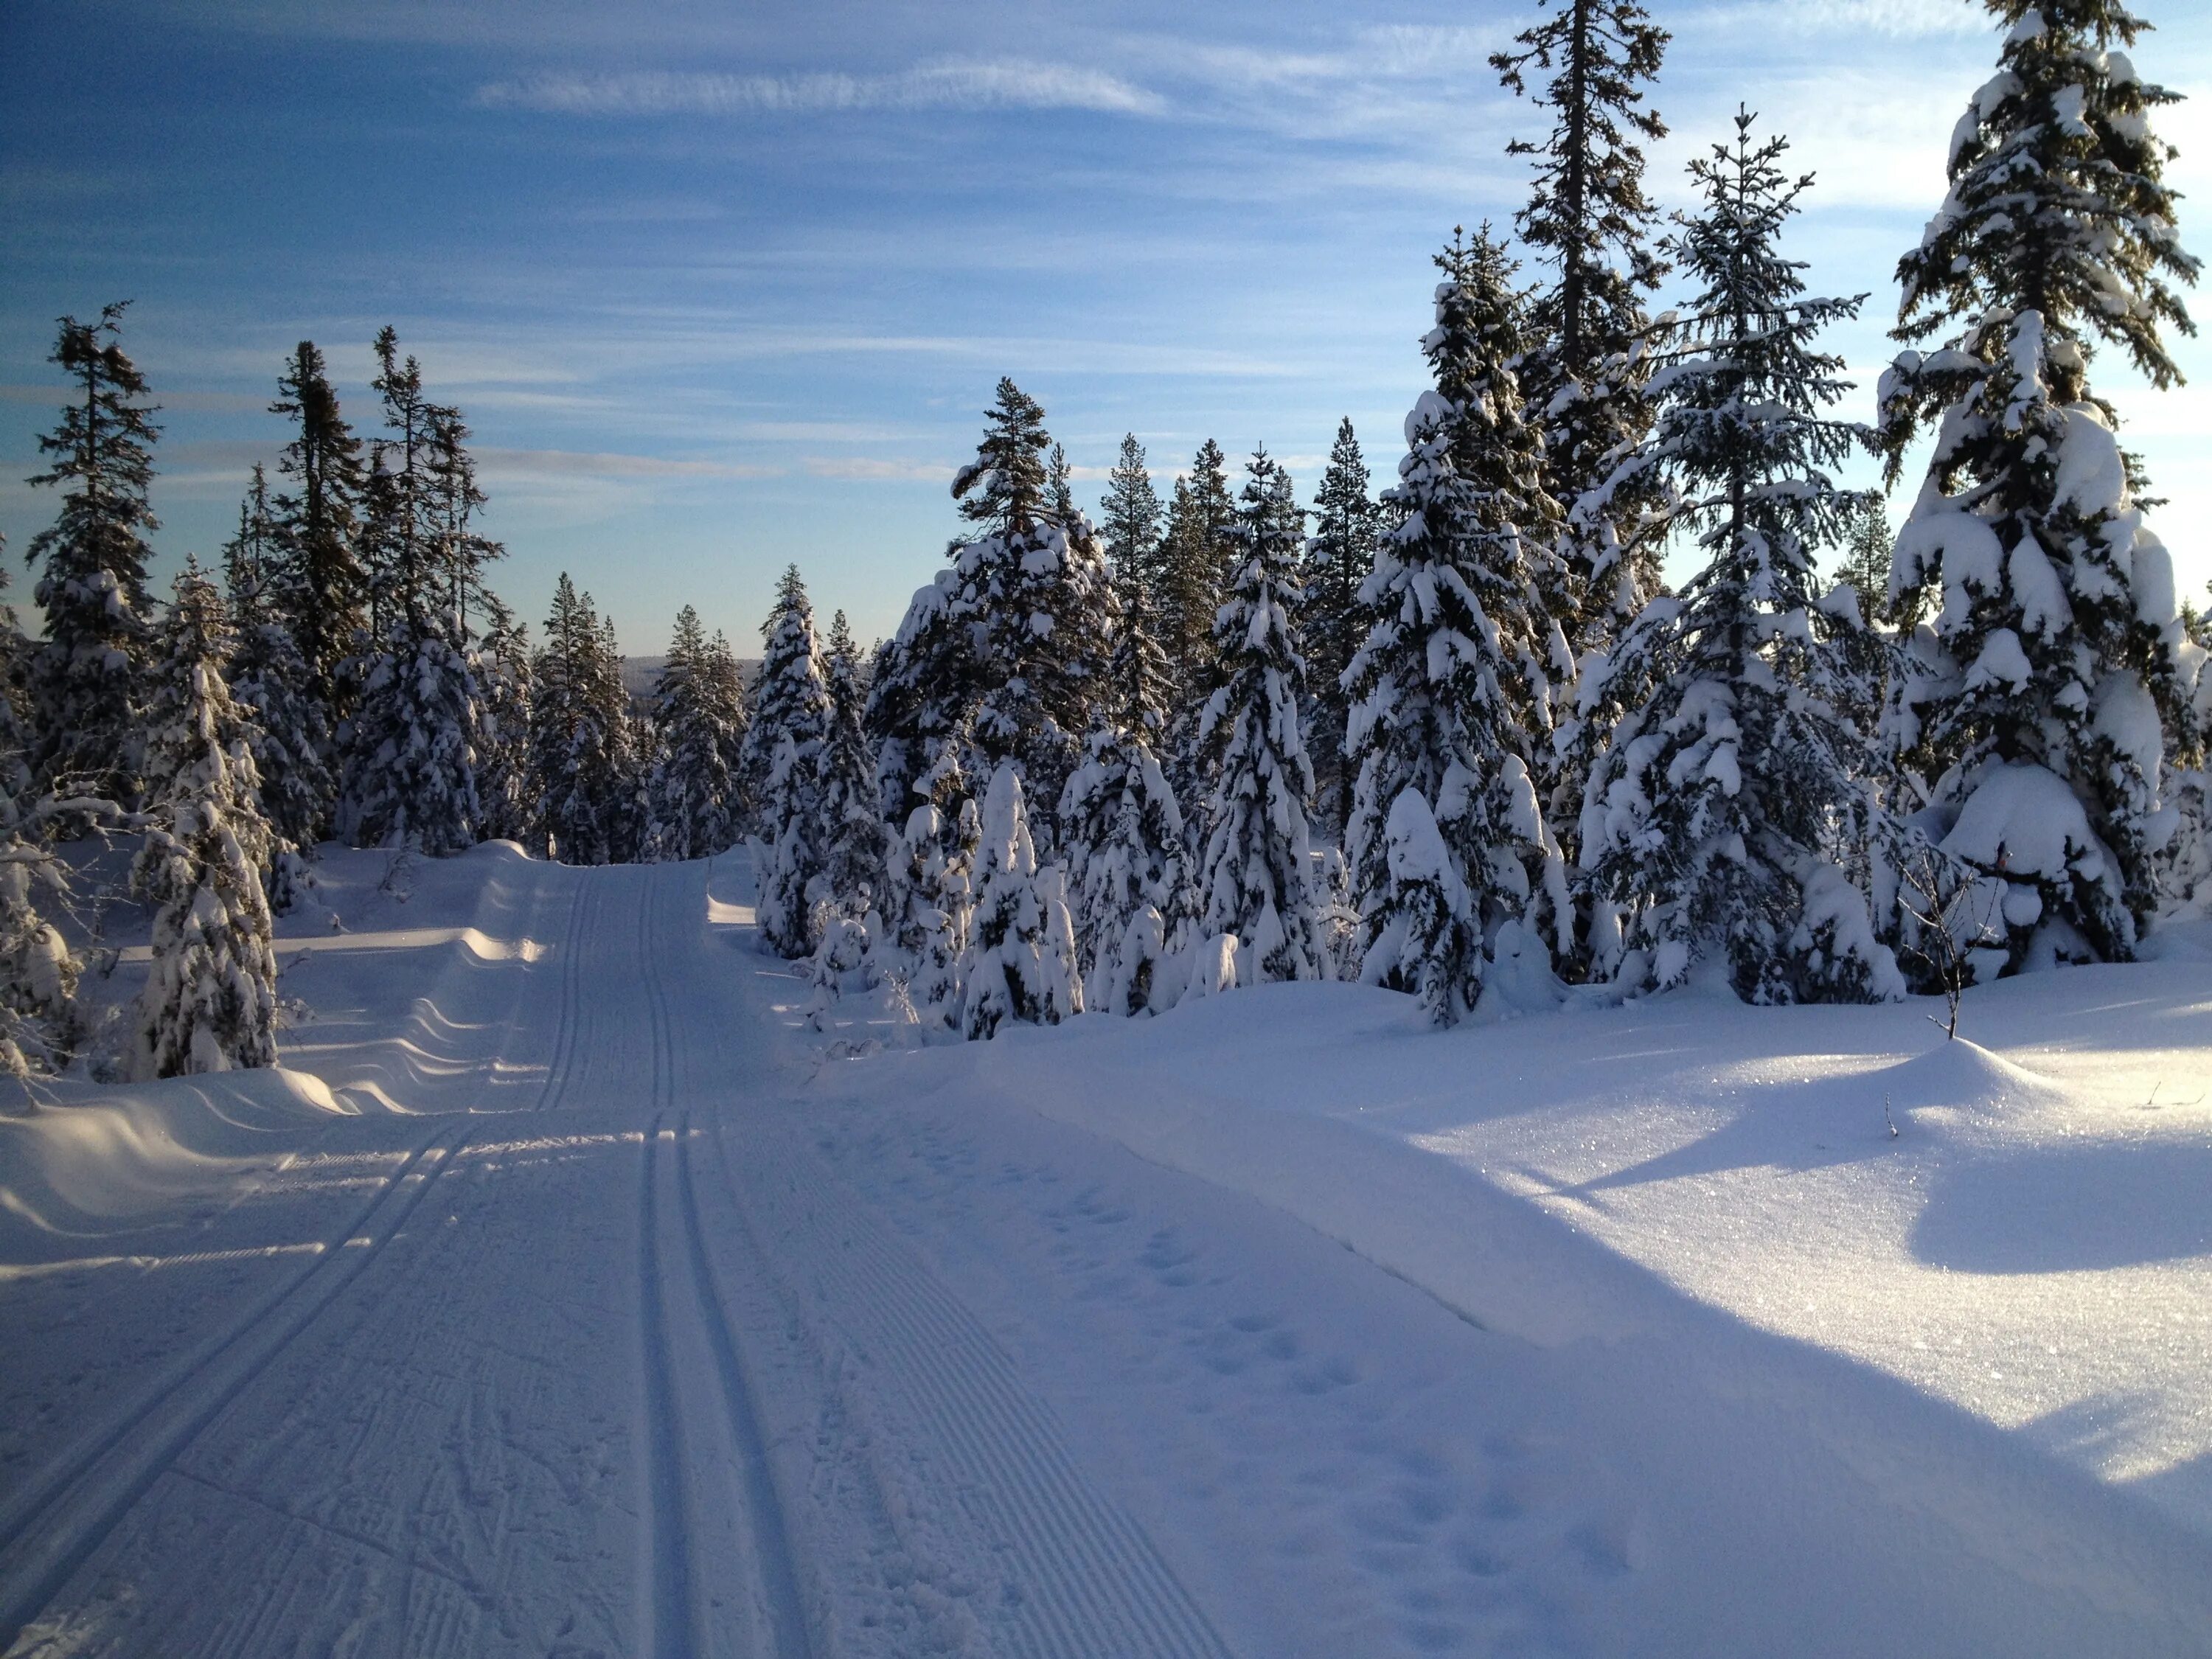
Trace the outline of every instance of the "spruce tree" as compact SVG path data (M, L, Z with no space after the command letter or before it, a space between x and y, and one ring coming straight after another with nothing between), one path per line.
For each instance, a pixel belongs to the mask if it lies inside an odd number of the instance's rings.
M1549 15L1491 58L1506 87L1552 112L1553 127L1540 143L1513 142L1509 153L1536 157L1534 191L1515 224L1553 278L1532 295L1526 353L1518 367L1521 392L1545 434L1545 484L1566 513L1570 586L1577 599L1574 615L1560 617L1576 655L1607 646L1659 589L1659 548L1650 490L1612 479L1616 465L1649 429L1643 301L1668 269L1651 238L1657 211L1644 192L1642 143L1661 140L1668 131L1644 91L1657 77L1669 37L1636 0L1539 0ZM1532 95L1528 79L1539 72L1546 77Z
M353 690L343 671L368 625L368 581L359 542L365 477L361 441L346 422L319 349L311 341L301 341L287 363L270 412L294 419L296 434L283 452L279 468L294 487L276 498L274 512L283 538L283 560L275 576L275 596L310 667L312 691L331 732L350 714Z
M711 856L734 843L734 789L730 769L736 738L722 701L708 640L695 609L687 605L680 611L653 697L652 723L658 744L648 792L651 809L644 856L653 860L678 860Z
M51 465L28 482L63 491L59 516L28 544L28 562L43 568L33 594L45 616L45 641L30 658L28 679L36 738L31 761L40 783L65 782L68 793L127 800L135 794L141 726L137 716L137 680L146 659L152 624L144 573L150 553L143 533L157 526L149 504L155 428L143 378L118 343L125 301L106 306L95 323L63 317L52 361L76 382L77 391L55 429L38 441Z
M1146 590L1156 610L1163 580L1160 564L1162 506L1146 465L1146 452L1133 434L1125 434L1116 465L1110 472L1101 510L1101 528L1106 551L1126 603L1133 590Z
M1058 807L1079 964L1086 985L1097 983L1118 955L1132 923L1147 908L1156 913L1163 937L1186 902L1185 829L1179 804L1142 729L1119 729L1102 722L1088 735L1083 763L1069 778Z
M1839 538L1859 504L1831 475L1869 434L1824 412L1845 392L1841 359L1817 349L1820 331L1856 313L1864 299L1807 298L1800 264L1782 257L1778 237L1811 179L1783 173L1784 138L1753 143L1750 114L1738 113L1735 140L1690 167L1705 204L1669 246L1699 291L1681 318L1680 342L1652 383L1659 418L1638 465L1677 495L1677 526L1694 534L1707 562L1679 594L1650 604L1615 650L1609 673L1649 692L1620 722L1588 788L1582 839L1595 887L1626 935L1601 939L1597 957L1635 988L1678 986L1702 957L1719 957L1739 995L1755 1002L1872 1000L1902 990L1893 959L1873 938L1866 894L1873 812L1865 745L1838 702L1849 674L1815 603L1814 549Z
M270 863L270 902L278 914L290 909L310 878L305 860L325 834L337 793L327 758L331 745L324 708L314 696L310 667L279 607L277 583L283 568L283 544L261 468L258 465L241 507L239 531L224 550L225 581L236 641L227 671L233 696L251 717L250 735L263 810L276 842Z
M872 687L867 726L879 745L881 799L890 817L920 794L934 796L933 779L949 769L981 778L1010 758L1049 800L1075 763L1079 738L1104 696L1114 610L1103 554L1083 515L1056 502L1044 457L1052 447L1040 406L1007 380L1002 380L975 459L958 471L952 489L961 514L977 531L948 550L951 563L914 597Z
M487 630L471 656L471 669L482 696L477 785L482 838L510 840L538 856L544 853L544 839L531 737L533 683L532 660L526 629L501 605L493 611Z
M1005 1023L1054 1024L1083 1011L1082 987L1076 966L1073 927L1055 866L1040 870L1031 836L1024 795L1016 767L1006 762L996 769L981 809L970 941L962 969L963 993L963 1030L970 1040L990 1038Z
M2155 387L2180 382L2162 331L2193 331L2175 285L2194 283L2200 265L2180 245L2165 167L2176 153L2151 131L2151 117L2179 95L2142 80L2127 52L2147 26L2117 0L1992 0L1989 9L2007 26L1997 74L1974 95L1951 138L1948 193L1916 247L1900 260L1899 338L1945 337L1940 349L1903 353L1881 383L1882 425L1893 481L1912 438L1933 427L1936 449L1895 550L1893 596L1935 613L1893 696L1893 741L1925 771L1945 849L1996 885L2010 969L2039 957L2126 959L2154 904L2153 870L2165 752L2201 744L2176 664L2182 639L2168 556L2144 524L2140 470L2116 442L2114 409L2091 388L2087 373L2100 348L2114 347Z
M1557 568L1559 511L1543 484L1540 436L1526 416L1512 367L1525 344L1504 251L1486 232L1471 242L1460 236L1437 257L1437 325L1423 343L1435 382L1407 419L1409 451L1384 501L1399 525L1383 538L1361 599L1371 626L1349 670L1348 759L1358 766L1346 852L1368 948L1402 934L1401 884L1392 880L1389 827L1401 794L1418 791L1448 848L1476 925L1457 936L1463 953L1431 1006L1446 1022L1474 1006L1486 972L1483 939L1515 922L1556 957L1575 948L1564 860L1537 790L1557 718L1559 625L1544 604L1545 576ZM1413 991L1421 986L1392 969L1376 981Z
M260 811L247 716L231 696L222 674L233 643L228 617L215 586L190 562L175 583L147 710L146 770L149 823L132 871L132 889L155 908L151 968L139 1000L135 1035L140 1074L151 1078L270 1066L276 1062L276 957L264 884L274 837Z
M531 679L532 787L538 803L538 819L558 860L574 865L605 865L623 860L634 781L626 696L620 681L620 659L610 654L605 630L589 594L580 594L565 572L560 575L544 642L533 661Z
M1295 628L1300 601L1297 562L1304 528L1289 476L1261 449L1251 459L1231 541L1243 556L1214 628L1214 648L1220 681L1198 721L1198 740L1207 757L1215 785L1206 805L1206 841L1198 880L1199 922L1206 935L1236 934L1243 981L1321 979L1328 969L1315 896L1307 820L1314 786L1299 713L1305 672Z
M1182 694L1188 699L1210 690L1214 620L1238 555L1232 534L1237 508L1229 484L1224 455L1217 442L1208 438L1194 454L1188 476L1178 480L1172 494L1164 541L1159 556L1162 562L1163 641L1178 667Z
M890 855L890 836L880 814L872 751L864 726L866 698L865 669L842 610L834 615L825 654L825 678L831 717L821 767L822 822L825 836L823 873L830 897L841 915L858 921L884 900L886 862Z
M825 821L822 770L834 715L808 595L794 565L781 579L776 605L763 625L764 648L762 671L756 684L754 718L745 738L746 772L757 776L757 826L765 853L757 872L757 918L763 940L778 953L793 959L811 956L819 940L814 908L829 852L830 833Z
M67 909L70 896L70 867L54 851L58 802L34 791L16 673L27 650L13 606L0 602L0 1074L21 1082L60 1071L71 1059L86 1026L76 1000L82 963L49 915ZM0 594L9 586L4 568L0 566Z
M374 383L383 401L387 436L376 442L369 479L364 544L368 552L374 646L364 660L359 703L353 718L340 817L356 846L410 847L433 857L464 851L479 839L482 811L475 780L482 722L480 698L454 601L458 555L449 545L449 522L465 524L469 508L442 503L432 464L441 411L427 402L416 360L399 361L395 332L387 325L375 342L380 373ZM448 453L448 483L465 473Z
M710 640L703 660L702 681L722 751L721 768L730 781L728 845L737 844L751 809L744 792L743 758L744 740L752 719L750 693L726 635L718 629Z
M1344 741L1350 706L1343 680L1367 629L1359 594L1373 565L1382 514L1370 495L1370 475L1350 419L1341 420L1316 500L1314 531L1307 544L1301 629L1309 664L1310 739L1316 777L1317 802L1325 820L1340 831L1351 820L1355 768L1346 762Z

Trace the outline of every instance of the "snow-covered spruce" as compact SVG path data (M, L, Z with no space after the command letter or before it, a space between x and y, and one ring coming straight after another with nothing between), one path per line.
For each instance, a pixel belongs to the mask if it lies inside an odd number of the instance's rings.
M980 823L973 800L963 798L950 818L934 805L918 805L909 816L887 860L881 931L874 940L884 970L903 978L909 1000L925 1026L957 1027L962 1018L961 971L973 914L972 872Z
M1308 736L1316 774L1317 809L1323 822L1340 831L1350 822L1357 766L1346 754L1345 737L1350 710L1343 678L1366 634L1368 620L1359 598L1374 563L1382 513L1370 495L1370 476L1350 419L1341 420L1315 501L1313 532L1307 543L1302 580L1301 635L1307 661Z
M2090 387L2087 371L2100 344L2117 346L2154 386L2179 381L2161 331L2189 325L2173 283L2194 281L2200 264L2180 247L2163 168L2173 152L2151 131L2150 115L2178 95L2143 82L2125 51L2146 26L2115 0L1996 1L1990 9L2008 24L1997 74L1976 94L1952 136L1947 198L1900 264L1902 336L1948 335L1939 349L1903 354L1881 383L1882 425L1894 477L1911 441L1933 425L1935 453L1894 553L1892 595L1901 603L1923 595L1934 619L1914 639L1916 663L1893 695L1893 739L1930 779L1929 816L1948 851L2009 884L2003 902L2009 969L2055 957L2125 959L2154 903L2153 859L2172 820L2160 815L2163 752L2199 746L2177 663L2183 639L2167 552L2144 526L2135 468L2114 437L2115 413Z
M1135 1012L1148 999L1150 988L1133 963L1127 975L1114 974L1133 924L1149 910L1161 939L1152 956L1165 947L1165 919L1180 913L1186 884L1183 817L1156 756L1139 731L1123 731L1101 724L1087 738L1084 759L1064 787L1059 811L1079 963L1087 989L1100 991L1113 978L1124 994L1119 1000L1092 996L1091 1006L1120 1013Z
M533 660L531 679L531 791L538 800L538 820L557 860L569 864L598 865L623 861L628 855L635 779L627 698L620 680L620 659L588 594L580 595L563 571L547 620L545 642Z
M157 526L148 502L156 429L143 401L147 383L118 343L124 302L107 306L95 323L64 317L52 360L76 384L58 427L38 440L50 466L29 482L63 491L57 521L29 541L28 559L41 570L33 595L44 615L44 642L29 655L33 773L41 785L59 783L68 793L128 799L134 793L143 726L137 717L138 676L146 659L152 624L144 573L150 553L143 534Z
M280 914L290 909L313 879L307 860L329 826L337 790L328 761L332 742L324 706L316 696L311 669L279 607L276 578L282 568L283 545L259 465L241 507L239 532L225 549L225 582L237 639L228 669L232 695L251 715L250 733L263 808L276 842L268 868L271 909Z
M1415 994L1436 1024L1455 1023L1468 1009L1465 964L1481 957L1482 927L1427 801L1418 788L1408 787L1394 799L1382 831L1389 888L1382 928L1365 948L1361 978L1369 984L1395 986Z
M951 487L962 515L977 532L951 549L951 563L916 594L878 667L866 723L878 746L879 792L887 819L896 822L948 767L981 778L1011 758L1044 800L1052 800L1076 761L1081 733L1108 693L1104 679L1113 605L1103 553L1092 530L1053 483L1043 457L1051 446L1041 408L1010 380L1001 380L975 459L958 470Z
M755 715L745 738L743 764L748 775L755 775L756 821L763 851L758 867L758 918L763 941L780 954L793 959L811 955L818 939L814 904L828 850L830 825L825 822L822 770L834 714L809 599L795 566L780 581L776 605L763 625L764 658L756 690Z
M311 692L332 732L351 712L355 686L346 667L368 624L369 582L362 550L360 517L367 483L361 441L345 419L320 349L311 341L301 341L286 363L271 412L294 418L296 434L283 453L279 468L292 487L277 496L273 507L284 554L271 577L279 608L292 629L308 665Z
M1304 527L1289 475L1262 449L1251 459L1231 540L1242 557L1216 621L1213 637L1218 684L1199 718L1197 738L1214 783L1206 807L1206 842L1195 894L1200 928L1206 935L1234 934L1240 942L1240 983L1331 977L1314 894L1308 816L1314 785L1302 727L1301 702L1305 670L1295 630L1300 598L1297 565Z
M146 771L149 827L131 873L133 890L155 908L150 969L139 1001L134 1037L136 1068L149 1078L271 1066L276 1060L276 963L264 878L274 838L260 810L246 715L231 696L222 672L232 644L229 621L216 587L190 562L175 584L147 709Z
M831 707L830 726L821 763L821 818L824 837L823 874L830 901L838 915L856 922L864 921L884 898L890 836L879 813L873 750L863 726L866 692L866 671L842 611L834 615L825 660L825 675Z
M546 847L531 742L534 677L526 627L502 612L471 654L471 669L478 686L480 701L479 762L477 777L482 837L513 841L541 857Z
M1668 269L1651 237L1657 210L1644 192L1641 143L1666 137L1664 123L1644 102L1644 88L1657 78L1668 37L1635 0L1561 0L1553 13L1491 58L1507 88L1526 95L1532 73L1547 76L1533 100L1553 113L1553 129L1540 143L1514 142L1509 152L1535 157L1531 199L1515 218L1523 240L1553 276L1532 295L1525 352L1517 366L1520 387L1545 435L1545 483L1566 514L1565 543L1574 605L1559 617L1576 655L1607 648L1660 586L1657 504L1647 479L1614 477L1617 463L1639 442L1650 427L1644 301Z
M742 732L742 708L730 706L727 690L696 610L687 604L678 613L666 658L657 678L651 708L657 745L647 790L649 811L642 856L652 860L678 860L711 856L735 843L736 789L731 766Z
M1680 985L1701 957L1722 957L1737 993L1753 1002L1870 1000L1902 994L1895 961L1873 938L1863 890L1873 805L1863 740L1838 708L1845 668L1814 599L1814 548L1838 538L1857 503L1828 473L1869 437L1863 428L1823 414L1849 386L1814 342L1823 326L1856 313L1862 301L1806 298L1799 266L1778 252L1778 235L1809 180L1789 181L1778 166L1786 141L1752 142L1750 115L1739 113L1735 142L1691 164L1706 206L1684 222L1671 247L1700 289L1652 386L1659 418L1637 465L1662 476L1677 495L1676 524L1696 533L1707 562L1680 593L1649 604L1615 650L1607 672L1644 694L1615 727L1588 789L1582 825L1583 855L1608 923L1617 917L1626 932L1597 940L1597 962L1633 988Z
M975 860L975 888L969 945L962 966L963 996L962 1030L970 1040L989 1038L1006 1023L1055 1024L1084 1010L1082 987L1077 967L1073 924L1065 899L1064 879L1058 866L1038 866L1019 775L1012 763L1005 763L994 773L981 809Z
M1558 574L1559 511L1542 483L1540 438L1526 417L1510 363L1523 348L1504 252L1486 235L1455 240L1436 260L1446 276L1437 290L1437 325L1423 343L1436 380L1407 418L1407 453L1385 501L1401 521L1385 538L1362 596L1371 629L1346 676L1352 707L1346 750L1358 768L1347 850L1368 944L1395 930L1399 888L1390 876L1388 822L1401 793L1413 788L1427 801L1479 925L1456 938L1466 954L1454 969L1452 994L1431 1000L1438 1018L1449 1022L1474 1006L1485 979L1484 939L1510 921L1527 927L1558 953L1574 945L1565 864L1538 797L1539 769L1553 728L1564 640L1543 599L1544 575ZM1413 990L1413 982L1388 972L1380 982Z
M480 839L481 808L475 785L480 694L467 659L446 617L417 611L394 621L380 650L371 658L355 719L343 817L355 846L411 848L430 856L447 856L467 849Z

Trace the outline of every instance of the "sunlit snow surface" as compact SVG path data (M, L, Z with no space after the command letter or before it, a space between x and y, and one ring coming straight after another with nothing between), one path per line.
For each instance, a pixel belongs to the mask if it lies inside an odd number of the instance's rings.
M1239 990L1148 1023L1091 1018L984 1045L924 1046L857 997L811 1027L803 981L754 951L743 862L574 872L497 848L394 872L380 855L331 854L322 905L287 921L285 992L309 1006L277 1073L102 1091L76 1083L0 1133L0 1651L46 1654L2203 1654L2212 1630L2212 939L2176 929L2154 963L2031 976L1970 994L1954 1044L1911 1006L1755 1012L1704 991L1434 1034L1401 997L1339 985ZM128 951L101 994L127 996L138 967Z

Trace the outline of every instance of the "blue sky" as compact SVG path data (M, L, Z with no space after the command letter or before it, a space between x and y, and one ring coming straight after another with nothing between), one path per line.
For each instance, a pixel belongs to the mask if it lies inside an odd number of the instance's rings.
M52 505L22 483L53 407L52 319L131 297L128 341L164 405L157 544L166 568L220 546L252 459L273 459L286 434L265 409L282 356L302 337L325 347L356 422L371 422L368 340L388 320L422 361L433 396L466 410L509 557L497 586L534 620L563 568L597 595L633 653L655 653L686 600L746 648L784 563L799 563L823 611L843 606L863 639L890 630L957 526L945 488L1001 373L1040 398L1092 497L1127 429L1170 471L1209 434L1237 457L1263 441L1311 489L1339 416L1352 416L1380 476L1395 466L1401 416L1420 387L1433 252L1457 222L1508 222L1525 187L1504 142L1541 124L1497 87L1485 58L1535 14L1534 3L1010 3L582 4L566 0L8 0L0 18L0 524L14 560ZM1864 323L1834 337L1862 374L1852 411L1869 415L1897 258L1941 197L1944 138L1996 55L1987 14L1961 0L1660 0L1653 12L1676 36L1656 102L1674 130L1651 173L1662 201L1683 202L1682 161L1746 99L1820 176L1793 243L1819 291L1871 294ZM2108 362L2100 378L2170 502L2155 518L2192 592L2212 578L2212 346L2190 341L2188 389L2153 394ZM2197 0L2139 0L2158 29L2135 55L2144 74L2192 97L2168 116L2189 245L2210 252L2212 12Z

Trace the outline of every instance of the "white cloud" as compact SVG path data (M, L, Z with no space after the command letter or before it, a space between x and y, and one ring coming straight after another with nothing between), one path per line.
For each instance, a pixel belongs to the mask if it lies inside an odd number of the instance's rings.
M532 477L754 478L781 476L786 469L775 465L672 459L629 453L540 449L483 448L473 452L486 477L502 475Z
M944 60L883 76L825 73L781 76L639 71L608 74L543 73L486 84L476 94L484 106L596 117L810 113L860 111L1068 109L1150 116L1166 109L1158 95L1106 72L1069 65L1013 60L980 61Z

